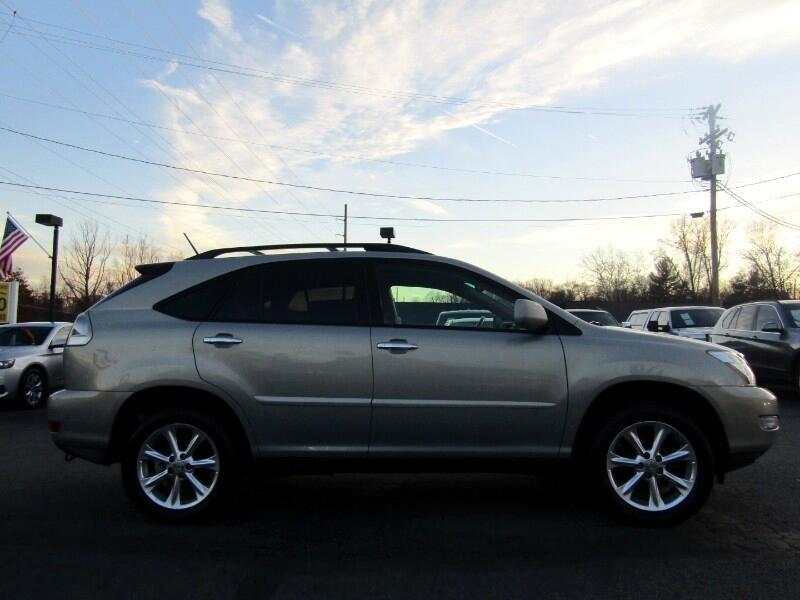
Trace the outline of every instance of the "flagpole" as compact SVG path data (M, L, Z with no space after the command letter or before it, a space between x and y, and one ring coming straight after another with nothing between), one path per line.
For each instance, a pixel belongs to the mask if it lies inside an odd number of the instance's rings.
M30 232L22 226L16 218L8 211L6 211L7 216L15 223L15 225L28 235L28 237L34 241L36 245L40 247L45 253L48 257L52 259L52 255L43 247Z

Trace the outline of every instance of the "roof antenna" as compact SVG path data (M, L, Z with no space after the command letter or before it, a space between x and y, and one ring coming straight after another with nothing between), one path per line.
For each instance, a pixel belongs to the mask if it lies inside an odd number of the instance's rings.
M184 231L183 234L189 244L196 255L200 254L199 253L187 234Z

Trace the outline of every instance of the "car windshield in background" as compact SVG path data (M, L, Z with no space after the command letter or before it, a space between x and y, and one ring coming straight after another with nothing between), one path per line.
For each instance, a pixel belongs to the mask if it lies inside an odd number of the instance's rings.
M0 328L0 347L7 347L32 346L42 344L51 330L51 327L8 327Z
M598 324L602 326L620 326L620 323L609 313L605 312L583 311L570 311L574 314L585 321Z
M785 308L791 319L791 327L800 327L800 302L795 303L788 303L784 304Z
M678 328L705 327L713 327L723 312L723 309L709 308L707 309L689 309L672 311L672 328Z

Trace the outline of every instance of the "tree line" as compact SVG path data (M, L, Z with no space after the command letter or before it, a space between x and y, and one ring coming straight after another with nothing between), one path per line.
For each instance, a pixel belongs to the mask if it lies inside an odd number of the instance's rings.
M643 252L625 252L611 245L599 247L585 256L581 264L582 278L559 283L545 278L535 278L518 284L559 305L583 301L620 303L681 304L710 304L711 258L709 229L705 220L683 217L672 222L667 236L659 241L649 256ZM787 246L777 225L764 221L750 223L745 232L745 247L740 251L741 267L728 279L721 278L721 300L724 307L752 300L797 298L800 291L800 252ZM721 222L718 231L718 257L721 275L725 273L732 259L731 244L732 222Z
M534 278L517 283L533 292L562 306L581 301L624 303L638 302L653 304L706 304L710 302L711 261L709 232L705 220L684 218L671 222L668 234L649 255L644 252L625 252L611 245L599 247L582 258L580 278L558 283L546 278ZM78 226L61 251L56 309L57 318L68 319L92 305L105 295L138 277L136 265L183 258L167 252L147 237L133 238L129 236L114 239L95 222L82 222ZM742 266L729 278L721 280L721 297L724 307L751 300L797 298L800 291L800 252L787 246L777 225L764 221L749 224L745 233L746 246L739 252ZM45 319L49 300L49 282L44 277L37 286L27 278L23 270L17 269L6 280L20 281L20 320ZM724 274L732 257L730 246L733 224L722 222L719 227L718 246L720 270Z
M182 258L166 252L147 237L134 238L128 235L115 239L95 222L86 221L79 224L60 252L57 294L55 304L56 319L69 320L111 292L136 278L139 274L134 267L138 265ZM17 268L4 280L20 282L18 321L45 320L49 303L49 279L43 278L37 285L30 281L22 269Z

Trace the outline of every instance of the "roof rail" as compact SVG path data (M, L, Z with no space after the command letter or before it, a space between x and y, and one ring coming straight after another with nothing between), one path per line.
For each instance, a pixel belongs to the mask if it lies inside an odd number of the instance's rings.
M266 250L321 249L326 249L333 252L349 248L358 248L366 251L381 252L400 252L424 254L428 254L427 252L398 244L376 243L342 243L335 242L331 243L287 244L248 246L221 248L204 251L186 259L193 260L216 258L221 255L238 252L247 252L256 255L260 255Z

